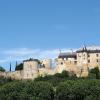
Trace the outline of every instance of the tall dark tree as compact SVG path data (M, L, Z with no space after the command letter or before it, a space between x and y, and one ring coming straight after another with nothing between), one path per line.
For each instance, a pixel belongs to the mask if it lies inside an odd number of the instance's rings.
M9 71L11 71L11 61L10 63L10 67Z
M16 67L18 64L16 60L16 62Z

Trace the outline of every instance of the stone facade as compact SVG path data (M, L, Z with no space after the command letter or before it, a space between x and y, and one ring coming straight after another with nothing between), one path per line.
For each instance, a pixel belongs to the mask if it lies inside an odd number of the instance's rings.
M34 61L30 59L31 60L27 60L23 62L23 79L33 79L37 77L38 70L38 66L39 66L37 61Z
M36 59L31 59L23 61L23 70L16 71L12 72L0 72L0 76L9 77L13 79L25 80L28 79L34 79L39 76L52 75L54 75L56 73L60 73L64 70L71 72L77 75L77 77L86 77L88 74L88 70L98 66L100 70L100 47L96 47L92 46L93 47L85 47L81 48L75 52L65 53L60 53L57 59L55 59L56 67L54 68L52 68L52 60L50 59L46 59L42 61L40 61Z
M43 63L41 64L45 66L46 67L44 68L51 69L52 64L52 60L50 59L45 59L41 62Z
M57 64L56 68L58 73L59 72L60 73L64 70L71 71L69 72L73 71L78 77L86 77L88 74L88 70L93 68L95 67L99 67L100 70L100 47L95 46L87 47L83 46L85 47L81 48L75 52L69 53L60 53L59 57L57 58L59 59L56 59Z

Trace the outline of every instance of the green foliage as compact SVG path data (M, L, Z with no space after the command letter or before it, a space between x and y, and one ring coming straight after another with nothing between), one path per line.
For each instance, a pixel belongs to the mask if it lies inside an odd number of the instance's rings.
M44 77L41 77L41 76L37 78L33 81L17 81L9 79L4 78L0 78L0 100L100 100L100 80L87 78L81 79L83 78L76 78L76 75L74 74L70 74L66 71L61 72L63 73L58 73L54 75L48 75ZM92 74L93 75L95 79L95 75L96 76L94 73L90 73L92 78Z
M17 71L18 70L23 70L23 63L20 63L20 64L16 66L15 70Z
M88 96L83 100L99 100L99 97L98 97L94 95L90 95Z
M76 80L77 79L76 76L77 75L71 74L68 73L70 72L64 71L61 73L57 73L54 75L48 75L44 77L40 76L33 81L43 81L48 82L52 84L54 85L52 86L56 86L61 82L63 82L67 80Z
M53 100L54 96L53 86L49 83L45 82L34 82L30 81L32 82L27 81L29 82L22 81L24 82L20 81L18 82L13 82L3 85L0 89L0 100Z
M99 100L100 92L100 81L92 80L82 80L72 81L68 80L70 81L63 82L58 85L56 91L56 100ZM90 99L93 98L90 96L93 96L94 99Z
M91 79L96 79L96 75L93 73L89 73L88 78Z
M90 70L90 74L91 73L96 75L96 79L99 79L100 78L99 74L100 72L98 67L94 67L96 68Z
M63 73L57 73L53 76L62 78L67 77L65 78L69 77L69 72L65 71L61 72Z
M0 77L0 86L1 86L9 82L15 81L10 78L8 78Z
M0 65L0 70L1 72L5 72L5 69L1 66Z
M100 68L96 67L95 68L90 70L90 73L95 73L93 74L99 73L99 69Z

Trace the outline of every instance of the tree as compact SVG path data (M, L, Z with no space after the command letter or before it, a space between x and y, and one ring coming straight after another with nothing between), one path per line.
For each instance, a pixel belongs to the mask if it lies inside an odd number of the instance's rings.
M69 77L69 72L64 70L62 73L62 76L65 77Z
M18 81L14 82L8 83L4 85L1 87L0 88L0 100L53 100L54 98L54 93L52 84L51 84L47 82L41 82L25 81L19 81L17 82Z
M60 83L56 88L56 100L100 100L99 97L100 99L100 81L98 80L99 81L95 80L87 80L83 79L85 80L74 80L76 81L72 80L68 80L65 82Z
M20 64L16 66L15 70L17 71L18 70L23 70L23 63L20 63Z
M0 65L0 70L1 72L5 72L5 69L1 66Z
M99 79L99 69L100 68L96 67L95 68L90 70L90 73L92 73L96 75L96 79Z

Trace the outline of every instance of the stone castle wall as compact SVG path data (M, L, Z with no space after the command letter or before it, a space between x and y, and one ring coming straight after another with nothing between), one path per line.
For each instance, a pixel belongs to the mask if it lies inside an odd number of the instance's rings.
M77 56L76 58L70 58L70 57L66 59L61 58L57 58L55 61L56 63L56 67L54 68L52 68L52 60L50 59L46 59L40 62L36 61L35 61L31 59L32 60L27 60L23 62L23 70L19 71L9 72L0 72L0 76L9 77L13 78L14 79L33 79L39 76L52 75L54 75L56 73L60 73L64 70L75 73L77 76L78 77L84 77L88 76L88 69L90 69L98 66L100 69L100 53L93 53L83 52L79 52L78 51ZM41 69L40 63L43 65Z

